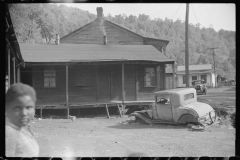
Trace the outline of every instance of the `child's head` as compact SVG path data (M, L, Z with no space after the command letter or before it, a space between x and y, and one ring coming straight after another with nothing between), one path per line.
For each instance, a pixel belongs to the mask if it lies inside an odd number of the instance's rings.
M19 127L26 126L34 116L35 112L36 94L35 90L30 86L25 84L19 83L15 83L17 84L13 84L7 91L6 96L6 113L11 122Z

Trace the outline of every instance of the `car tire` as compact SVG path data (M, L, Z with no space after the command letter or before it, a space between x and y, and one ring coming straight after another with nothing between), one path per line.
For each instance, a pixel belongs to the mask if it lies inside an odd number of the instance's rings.
M207 95L207 91L205 90L204 89L204 94Z

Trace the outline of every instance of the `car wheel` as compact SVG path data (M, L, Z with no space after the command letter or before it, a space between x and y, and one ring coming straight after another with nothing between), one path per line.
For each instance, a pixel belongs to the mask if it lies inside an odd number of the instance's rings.
M207 95L207 91L205 89L204 94Z

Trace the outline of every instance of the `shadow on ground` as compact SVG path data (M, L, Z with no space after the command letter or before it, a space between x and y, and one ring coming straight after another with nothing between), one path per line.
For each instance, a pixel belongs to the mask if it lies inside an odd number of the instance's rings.
M119 123L113 126L108 126L108 128L121 129L179 129L183 130L183 129L185 130L190 129L186 126L173 125L165 124L153 124L155 125L141 124L136 123L134 124L125 124Z

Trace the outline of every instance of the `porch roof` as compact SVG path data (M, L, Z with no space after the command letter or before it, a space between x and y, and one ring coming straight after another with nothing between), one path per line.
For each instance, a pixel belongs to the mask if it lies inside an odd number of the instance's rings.
M174 62L174 60L170 59L163 54L151 45L115 45L109 44L105 45L93 44L61 44L57 45L53 44L28 44L20 43L20 47L23 58L25 62L91 62L114 61L142 61L165 62Z

